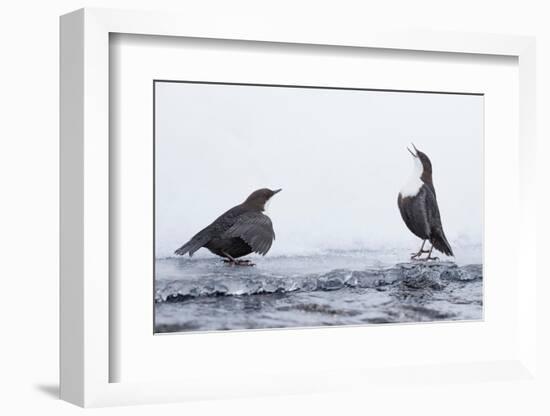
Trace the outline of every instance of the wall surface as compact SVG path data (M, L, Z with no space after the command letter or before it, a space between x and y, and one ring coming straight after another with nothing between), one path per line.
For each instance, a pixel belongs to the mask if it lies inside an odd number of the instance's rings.
M282 25L302 25L306 32L309 26L330 27L341 25L348 27L375 26L532 35L537 36L539 167L540 213L549 213L549 202L545 191L550 177L548 164L542 166L549 151L548 139L550 123L545 115L550 114L550 31L545 1L524 0L398 1L276 1L266 2L234 0L230 2L214 1L90 0L86 2L62 0L42 1L3 2L0 18L0 35L2 50L0 112L2 116L0 171L3 201L0 207L2 297L1 308L3 339L0 349L1 391L0 409L2 414L72 414L82 412L78 408L57 400L58 366L58 117L58 16L83 6L143 9L177 10L187 13L233 15L237 13L272 19ZM310 414L404 414L548 414L547 392L532 389L528 383L519 387L505 383L488 383L482 386L442 385L396 392L392 390L374 397L367 391L360 397L342 393L320 396L271 398L128 408L94 410L95 414L146 414L163 411L190 414L298 414L306 412ZM543 351L549 351L548 323L549 309L543 302L543 295L550 288L547 280L538 287L541 321L539 325ZM541 218L539 237L540 254L549 246L543 232L549 230L547 218ZM547 354L540 354L539 368L549 375Z

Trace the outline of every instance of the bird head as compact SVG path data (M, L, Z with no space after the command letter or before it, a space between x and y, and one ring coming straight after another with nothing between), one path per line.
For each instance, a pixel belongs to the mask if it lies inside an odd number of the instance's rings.
M267 188L263 188L255 191L245 200L244 205L262 211L266 210L266 205L274 195L281 191L282 189L271 190Z
M407 147L407 149L411 154L413 156L415 165L417 169L419 175L423 180L428 181L428 177L431 182L432 172L432 165L430 160L428 156L424 153L418 149L416 147L413 143L411 143L412 147L413 147L414 151Z

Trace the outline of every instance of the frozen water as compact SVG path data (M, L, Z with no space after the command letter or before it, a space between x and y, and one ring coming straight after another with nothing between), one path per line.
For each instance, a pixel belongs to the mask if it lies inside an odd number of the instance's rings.
M422 262L398 262L403 253L378 251L343 252L332 251L308 256L289 256L254 258L256 267L230 266L215 258L168 258L156 260L155 283L155 326L157 332L202 331L240 329L295 327L459 320L482 320L483 272L479 255L478 262L458 263L448 261ZM462 259L472 260L477 256L473 255Z

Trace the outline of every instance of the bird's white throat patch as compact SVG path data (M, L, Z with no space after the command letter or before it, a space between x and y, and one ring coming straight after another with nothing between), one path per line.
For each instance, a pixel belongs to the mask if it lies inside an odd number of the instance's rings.
M401 189L400 193L403 198L408 197L413 197L417 195L423 183L421 179L421 176L423 172L423 167L421 162L419 158L413 158L413 170L411 175L409 179Z

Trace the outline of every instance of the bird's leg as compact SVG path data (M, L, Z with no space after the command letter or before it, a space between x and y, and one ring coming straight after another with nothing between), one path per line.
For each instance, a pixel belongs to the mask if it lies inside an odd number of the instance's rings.
M439 260L439 258L437 257L432 257L432 251L434 247L433 243L429 251L429 253L425 260L427 261L432 260Z
M411 260L417 259L418 258L424 253L428 253L428 251L423 249L426 241L426 239L424 239L422 245L420 249L417 253L412 253Z
M221 252L228 258L223 261L232 265L247 266L253 266L256 265L249 260L242 260L236 259L231 256L225 252Z
M226 263L234 264L236 263L236 259L231 256L225 252L223 250L222 253L226 258L226 259L222 260Z

